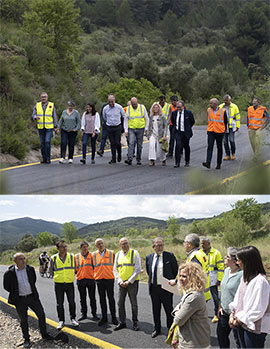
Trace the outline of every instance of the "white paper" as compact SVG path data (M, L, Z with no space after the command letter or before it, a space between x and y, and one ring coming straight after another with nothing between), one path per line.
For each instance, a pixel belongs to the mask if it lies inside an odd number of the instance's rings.
M169 280L164 277L162 277L162 283L161 285L163 289L169 292L177 295L180 296L181 293L179 289L178 290L178 285L172 286L169 284Z
M218 278L218 272L214 270L215 271L211 271L210 274L210 286L215 286L217 284Z

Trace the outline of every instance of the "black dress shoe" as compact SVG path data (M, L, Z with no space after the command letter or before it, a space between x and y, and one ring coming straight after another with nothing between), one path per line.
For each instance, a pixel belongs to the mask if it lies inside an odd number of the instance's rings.
M217 165L216 168L217 169L221 169L221 165Z
M125 163L128 165L132 165L132 160L125 160Z
M120 330L124 328L126 328L126 323L119 323L114 329L114 331L116 331Z
M121 155L122 154L118 155L117 160L119 162L121 162L122 158Z
M24 348L31 348L31 344L29 339L25 339L27 340L24 340Z
M92 320L97 321L101 319L96 315L93 315Z
M142 165L141 161L137 161L137 165Z
M83 315L77 320L79 321L83 321L81 320L87 319L87 315Z
M97 154L101 157L103 157L103 152L101 151L97 151Z
M120 324L119 323L116 317L113 317L112 320L112 324L116 325Z
M41 160L40 163L42 164L46 163L46 160Z
M115 164L117 162L115 160L111 160L110 159L109 164Z
M133 330L135 331L139 331L139 327L137 323L134 323L133 326Z
M190 166L188 162L186 163L185 163L184 167L189 167Z
M174 168L176 168L180 167L180 164L176 164L175 163Z
M207 168L210 169L210 163L208 162L203 162L202 165Z
M151 335L152 338L154 338L158 336L159 334L160 336L161 331L155 330L154 330Z
M107 318L103 318L98 322L98 326L102 326L102 325L107 323L108 322Z
M81 162L84 164L86 164L86 160L84 159L80 159L80 163Z
M52 162L50 160L46 160L46 164L50 164Z
M42 339L45 340L54 340L54 337L47 333L44 335L42 335Z

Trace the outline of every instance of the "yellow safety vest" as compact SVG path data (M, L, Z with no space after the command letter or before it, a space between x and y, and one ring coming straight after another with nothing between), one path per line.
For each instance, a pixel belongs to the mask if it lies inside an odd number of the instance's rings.
M209 268L208 259L206 255L203 251L199 250L194 250L188 257L186 262L188 263L191 262L194 257L196 257L201 265L206 275L207 280L204 292L205 300L207 301L211 299L210 286Z
M75 271L75 262L73 254L67 253L67 255L64 263L60 260L59 254L54 255L51 257L53 262L53 268L54 274L53 278L56 283L71 283L74 281Z
M166 102L162 108L164 116L165 114L166 119L168 119L170 107L171 106L167 103Z
M229 128L232 128L233 120L237 121L236 122L236 128L240 129L240 113L237 105L233 103L230 103L229 108ZM225 104L225 103L221 104L220 103L219 107L225 109L226 111Z
M116 255L115 260L116 258L116 267L119 275L122 281L127 281L131 276L134 272L135 260L135 254L136 254L135 250L129 249L128 253L125 255L123 255L120 250ZM136 279L137 280L141 279L140 278L140 274L139 274Z
M211 248L208 254L207 254L209 265L209 272L211 276L211 273L217 273L217 280L221 282L223 278L224 274L224 263L223 258L220 252L220 251L217 250L211 247ZM200 251L204 252L203 250Z
M137 108L135 111L132 106L128 106L127 109L126 113L128 117L128 128L134 129L138 129L145 128L146 122L144 116L144 109L145 109L144 105L138 104Z
M50 102L48 102L45 112L43 110L41 101L40 103L39 101L36 105L37 116L40 118L37 121L37 128L40 129L46 128L47 129L54 129L53 114L54 103Z

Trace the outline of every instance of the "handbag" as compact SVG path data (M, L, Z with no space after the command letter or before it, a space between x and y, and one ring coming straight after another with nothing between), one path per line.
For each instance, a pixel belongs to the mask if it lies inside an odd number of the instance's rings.
M160 144L161 142L161 150L167 153L168 151L168 141L166 138L165 140L161 138L159 141Z
M170 328L168 334L167 339L166 337L165 343L169 345L170 346L172 346L173 342L175 343L178 342L178 325L177 325L174 323L173 323Z

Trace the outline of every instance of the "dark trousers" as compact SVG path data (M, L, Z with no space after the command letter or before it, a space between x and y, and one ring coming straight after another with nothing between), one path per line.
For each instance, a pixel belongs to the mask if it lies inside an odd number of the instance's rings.
M262 333L258 334L250 332L245 329L240 325L238 325L237 330L238 336L240 343L240 347L243 348L264 348L265 341L267 333Z
M57 305L57 312L59 320L60 321L65 321L64 306L64 294L66 293L67 298L69 305L69 311L71 320L76 318L76 310L74 294L74 284L72 283L55 283L55 290Z
M185 149L185 163L189 163L190 161L190 148L189 144L190 138L188 138L186 137L184 132L180 131L175 131L176 148L175 151L175 164L180 164L181 156L182 152L183 154L183 149Z
M100 301L102 316L103 319L107 319L107 310L106 293L108 298L111 315L113 319L116 318L116 309L114 295L114 279L98 279L100 280L96 280Z
M219 346L221 348L230 348L230 341L229 337L231 330L233 330L233 334L236 345L236 348L240 348L240 343L238 338L237 329L231 329L229 325L229 315L224 312L222 316L221 314L217 326L217 334Z
M212 155L213 151L214 143L216 140L217 148L217 165L221 165L222 161L222 147L223 133L207 132L208 136L207 158L206 161L206 162L211 163Z
M88 142L88 141L90 137L91 147L91 159L94 160L95 158L96 146L97 134L93 137L92 138L92 134L84 133L83 136L83 141L82 139L83 147L83 159L86 159L86 154Z
M230 148L231 146L231 154L235 154L236 149L235 144L235 136L234 138L235 132L234 133L231 127L229 130L229 133L225 133L224 136L224 145L225 151L227 156L230 156ZM229 144L230 142L230 147L229 148Z
M38 129L40 140L40 145L43 161L48 161L50 160L51 146L51 140L53 129L47 129L43 128L45 129Z
M160 331L161 327L161 322L160 318L161 312L161 305L163 305L166 314L167 322L167 328L169 329L171 326L173 322L173 317L171 314L173 310L173 294L163 289L162 289L160 285L151 285L150 288L150 295L152 303L152 308L154 324L154 329L158 331Z
M216 286L210 286L210 291L213 299L214 305L215 316L216 314L217 316L219 305L219 301L218 286L214 285Z
M104 149L106 144L106 140L108 135L107 130L107 128L106 124L103 124L102 129L102 135L100 147L100 152L103 153L104 153Z
M87 289L88 291L88 295L90 299L91 310L93 316L96 316L97 308L96 304L95 291L96 287L94 279L80 279L82 280L77 280L77 284L80 295L81 313L83 315L87 315Z
M169 148L168 155L173 156L173 153L175 141L175 130L174 126L170 125L169 127L170 137L169 144Z
M68 144L68 150L69 152L68 159L73 159L74 150L75 142L77 134L77 130L76 132L72 131L68 132L62 129L61 132L61 158L65 158L66 152L66 148Z
M137 295L139 286L139 282L137 279L133 284L129 284L127 287L123 287L119 286L119 296L118 303L119 319L122 324L126 322L126 318L125 303L126 295L128 294L131 305L132 315L132 319L134 324L137 324L138 320L138 312Z
M107 126L106 124L109 139L111 144L111 148L112 160L115 161L116 161L116 151L118 155L118 158L121 157L121 134L122 126L121 124L117 126Z
M39 324L39 328L42 335L43 337L47 332L46 327L46 323L44 310L41 303L39 299L35 299L33 295L32 295L24 297L20 297L20 302L16 305L16 309L18 314L20 318L20 323L23 335L24 340L29 340L30 335L29 337L28 317L27 313L28 307L33 310L36 315L38 318Z

